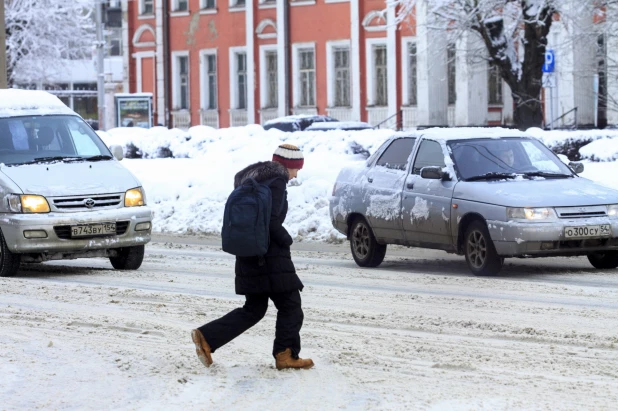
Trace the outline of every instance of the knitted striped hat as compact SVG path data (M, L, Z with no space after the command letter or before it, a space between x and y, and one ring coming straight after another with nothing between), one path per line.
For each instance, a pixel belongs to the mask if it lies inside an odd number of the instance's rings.
M291 169L302 169L304 162L304 157L302 151L296 146L288 144L281 144L276 150L273 155L272 161L274 161L283 164L286 168Z

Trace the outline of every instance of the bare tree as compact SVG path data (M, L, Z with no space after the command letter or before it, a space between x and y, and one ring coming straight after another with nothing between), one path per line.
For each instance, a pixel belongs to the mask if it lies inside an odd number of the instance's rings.
M21 79L31 82L43 81L43 73L62 69L63 61L90 57L95 38L94 21L91 14L94 9L95 0L5 0L5 14L7 53L7 70L10 84L14 81L15 68L19 66L19 75Z
M442 31L449 41L454 42L463 35L475 33L479 36L484 46L483 54L490 64L499 68L502 78L510 86L515 104L514 119L517 126L522 129L543 124L543 116L540 95L542 84L542 67L545 61L545 54L548 41L548 34L554 21L558 16L562 19L576 18L582 9L599 6L600 1L590 0L402 0L392 0L398 7L398 17L400 22L411 14L417 21L415 14L420 2L425 2L424 7L431 18L423 19L431 22L431 29Z

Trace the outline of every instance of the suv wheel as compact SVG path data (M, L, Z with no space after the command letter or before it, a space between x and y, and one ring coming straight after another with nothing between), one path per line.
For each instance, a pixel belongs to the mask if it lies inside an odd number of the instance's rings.
M618 267L618 251L607 251L605 252L596 252L588 255L588 260L595 268L600 269L614 269Z
M18 254L12 253L8 248L2 232L0 230L0 277L10 277L15 275L19 269L20 265L21 256Z
M135 246L122 248L118 249L118 255L115 257L110 257L110 261L112 265L115 269L124 270L135 270L139 268L143 262L145 247L144 245Z
M483 276L495 275L500 271L503 265L504 259L497 254L485 223L478 220L475 220L467 227L464 239L464 251L467 264L474 275Z
M350 243L352 255L358 266L365 267L376 267L380 265L384 259L387 246L384 244L377 243L372 231L365 219L359 218L352 223L350 238Z

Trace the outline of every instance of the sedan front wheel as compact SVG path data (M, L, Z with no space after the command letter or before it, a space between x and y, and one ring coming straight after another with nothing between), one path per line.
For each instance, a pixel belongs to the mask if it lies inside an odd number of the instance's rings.
M605 252L596 252L588 255L589 262L597 269L614 269L618 267L618 251L607 251Z
M485 223L477 220L472 222L467 228L464 239L464 250L466 261L471 271L478 276L488 276L497 274L503 266L504 258L498 256Z

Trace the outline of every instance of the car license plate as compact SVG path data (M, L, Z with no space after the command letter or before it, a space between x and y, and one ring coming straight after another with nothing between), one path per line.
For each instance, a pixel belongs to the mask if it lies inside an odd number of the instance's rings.
M102 223L100 224L95 224L72 226L71 229L71 237L75 238L76 237L94 236L107 235L116 235L116 223Z
M565 229L565 238L578 238L601 237L607 237L611 235L611 229L610 225L597 225L593 226L567 227Z

